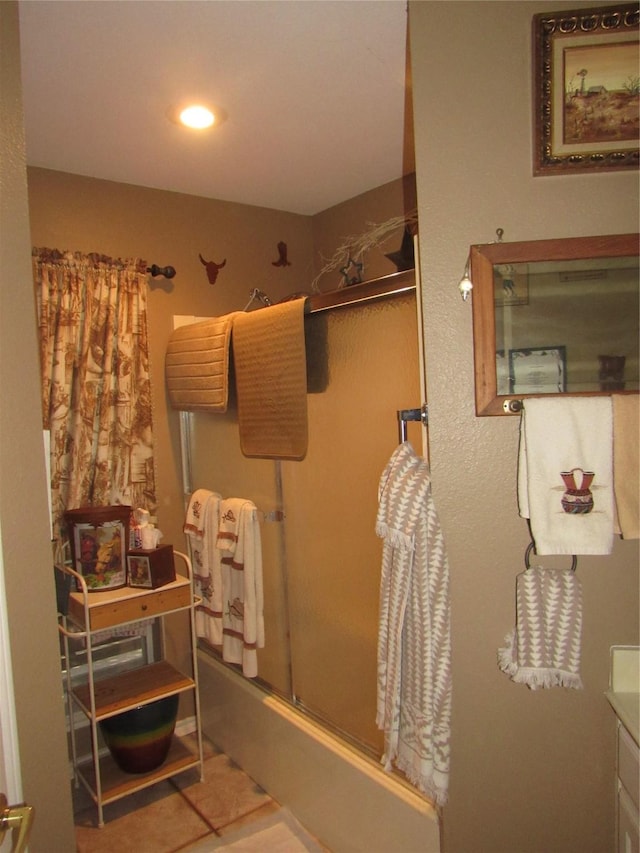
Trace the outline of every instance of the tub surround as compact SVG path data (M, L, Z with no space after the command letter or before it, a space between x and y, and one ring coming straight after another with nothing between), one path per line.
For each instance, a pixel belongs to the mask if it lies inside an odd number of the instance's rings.
M373 850L383 850L387 853L406 853L411 850L433 853L440 850L439 812L428 801L398 777L385 773L377 763L361 756L276 697L265 693L205 651L199 653L200 688L203 711L203 728L216 744L278 802L289 808L310 832L328 848L346 853L368 853Z

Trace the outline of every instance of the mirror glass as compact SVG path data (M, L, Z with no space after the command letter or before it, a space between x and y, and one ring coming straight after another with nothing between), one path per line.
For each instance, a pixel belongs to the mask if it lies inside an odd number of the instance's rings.
M637 392L639 388L639 347L640 287L637 235L493 244L471 247L471 277L473 282L474 344L476 363L476 410L478 415L513 413L509 398L545 394L602 394L616 392Z

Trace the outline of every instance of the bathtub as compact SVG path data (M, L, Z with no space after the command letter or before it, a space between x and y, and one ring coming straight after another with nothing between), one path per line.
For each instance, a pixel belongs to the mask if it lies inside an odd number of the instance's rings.
M383 770L378 763L360 754L277 697L266 693L203 650L198 653L200 698L204 734L244 770L274 799L291 810L307 830L334 853L437 853L440 849L439 815L433 805L401 780Z

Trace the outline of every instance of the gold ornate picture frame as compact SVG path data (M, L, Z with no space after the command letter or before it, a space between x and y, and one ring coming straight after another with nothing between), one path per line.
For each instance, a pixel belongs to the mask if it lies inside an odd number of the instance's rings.
M533 19L533 60L534 108L533 172L535 176L629 169L637 169L640 157L638 138L640 122L639 22L640 14L637 2L618 5L535 15Z

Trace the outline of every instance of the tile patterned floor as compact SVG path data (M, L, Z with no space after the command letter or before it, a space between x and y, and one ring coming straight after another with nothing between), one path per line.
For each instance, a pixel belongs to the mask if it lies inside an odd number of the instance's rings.
M200 782L199 771L191 770L104 807L105 826L97 827L97 810L83 790L74 791L77 853L176 853L184 851L208 838L219 838L277 811L281 806L226 756L207 743L204 755L204 782Z

